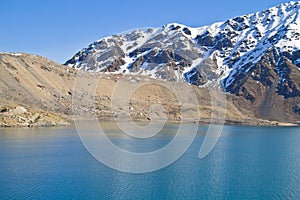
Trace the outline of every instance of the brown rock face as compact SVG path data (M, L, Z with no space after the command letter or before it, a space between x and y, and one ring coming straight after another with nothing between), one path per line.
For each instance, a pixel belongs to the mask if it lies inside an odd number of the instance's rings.
M228 86L226 90L238 96L244 97L247 101L243 104L239 104L246 109L251 109L257 117L273 120L296 121L300 119L299 107L300 99L300 72L299 67L294 64L289 58L283 55L279 55L275 50L271 48L257 64L253 65L247 73L239 73L234 76L235 81Z

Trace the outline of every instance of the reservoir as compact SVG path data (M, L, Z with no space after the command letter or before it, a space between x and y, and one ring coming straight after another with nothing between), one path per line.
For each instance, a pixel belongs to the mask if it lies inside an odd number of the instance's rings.
M217 143L210 153L201 160L198 155L205 136L207 126L199 126L197 134L192 143L178 160L159 170L140 174L122 172L108 167L96 159L90 154L81 140L74 125L66 127L24 128L0 128L0 199L300 199L300 127L258 127L236 126L225 126L222 134ZM174 137L179 125L173 124L166 124L159 134L149 139L138 139L126 136L116 126L105 122L102 127L108 138L116 145L125 150L139 153L154 151L167 145ZM124 162L131 162L122 157L120 164ZM194 124L186 124L187 128L197 126ZM165 159L163 156L156 159Z

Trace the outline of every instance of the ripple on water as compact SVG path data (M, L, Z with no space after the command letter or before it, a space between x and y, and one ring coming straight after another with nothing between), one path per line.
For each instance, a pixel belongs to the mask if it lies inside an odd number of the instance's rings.
M68 128L23 129L16 132L12 129L0 129L0 199L60 199L64 198L75 199L203 199L300 199L300 193L299 189L300 183L300 128L230 127L225 127L224 133L211 153L203 159L198 158L199 149L203 140L203 134L198 135L191 146L180 159L171 165L158 171L144 174L132 174L119 172L111 169L100 163L91 156L80 142L75 130ZM166 143L166 137L174 137L161 135L147 143L135 145L135 142L124 140L115 142L124 143L125 147L141 152L157 148ZM168 126L164 131L168 132ZM118 137L113 139L122 140Z

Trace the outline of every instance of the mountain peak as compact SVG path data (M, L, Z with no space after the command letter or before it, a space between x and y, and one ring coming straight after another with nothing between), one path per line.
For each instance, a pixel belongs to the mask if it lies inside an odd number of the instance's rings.
M239 93L248 73L255 73L256 65L267 64L272 66L279 81L277 85L278 91L288 75L286 70L281 70L283 60L299 69L300 65L299 55L300 49L300 30L299 1L291 1L260 12L235 17L224 22L220 22L207 26L193 28L177 23L170 23L158 28L138 29L125 34L115 35L96 41L76 54L73 58L65 62L68 66L87 71L100 72L140 74L170 81L183 81L203 87L220 87L231 93ZM270 56L273 58L268 60L266 56Z

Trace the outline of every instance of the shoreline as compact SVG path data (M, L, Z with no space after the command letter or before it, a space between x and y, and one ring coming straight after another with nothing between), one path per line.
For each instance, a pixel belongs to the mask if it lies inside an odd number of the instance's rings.
M260 127L300 127L300 122L280 122L276 121L258 120L254 121L244 120L237 120L227 119L222 123L216 121L212 122L208 119L202 119L198 120L181 121L173 120L168 120L164 123L175 124L194 124L198 123L198 126L220 125L229 126L239 126ZM93 121L93 119L82 119L76 118L78 119L67 120L63 122L51 122L47 123L25 124L0 124L0 128L28 128L59 127L64 127L70 126L76 122L73 121L77 120L84 121ZM116 121L113 119L96 119L101 123L108 123L106 122L112 123ZM140 120L133 120L133 122L144 124L150 122L150 120L144 120L138 119ZM132 121L126 120L122 120L119 122L130 122Z

